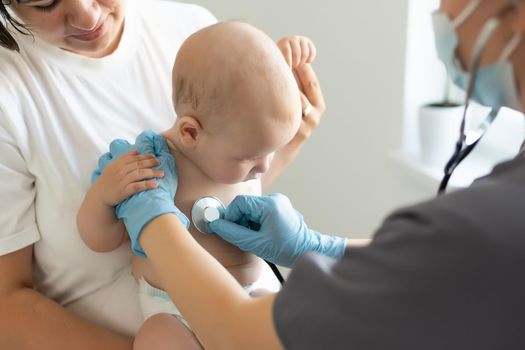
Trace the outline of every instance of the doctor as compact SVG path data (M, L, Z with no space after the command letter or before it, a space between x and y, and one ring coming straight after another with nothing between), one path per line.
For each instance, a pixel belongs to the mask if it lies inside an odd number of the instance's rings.
M132 240L138 241L163 279L163 284L206 347L212 349L446 349L525 349L525 156L520 153L515 159L497 166L491 174L475 182L471 187L395 212L384 221L368 247L348 247L343 239L324 235L309 229L303 218L283 195L260 197L238 197L227 209L225 218L211 223L211 228L227 240L274 263L294 267L291 274L280 294L250 299L224 269L195 242L179 219L170 194L177 179L159 179L159 189L146 192L157 197L157 205L149 207L147 215L139 219L133 215L134 209L144 211L144 197L133 196L121 205L128 208L129 216L125 221ZM520 39L525 26L525 2L504 0L443 0L439 11L433 15L440 56L458 85L466 88L465 72L475 72L476 79L470 92L473 98L496 109L504 106L523 111L525 78L525 41ZM164 167L172 161L161 138L154 138L142 152L155 152ZM238 224L252 221L261 226L257 232ZM477 52L482 52L477 68Z

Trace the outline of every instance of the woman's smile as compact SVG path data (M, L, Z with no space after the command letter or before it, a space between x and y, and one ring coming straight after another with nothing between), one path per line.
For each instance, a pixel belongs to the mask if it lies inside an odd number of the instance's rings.
M105 20L104 20L97 24L97 25L94 30L86 32L76 34L72 34L68 37L81 41L86 42L90 42L95 40L101 37L106 31Z

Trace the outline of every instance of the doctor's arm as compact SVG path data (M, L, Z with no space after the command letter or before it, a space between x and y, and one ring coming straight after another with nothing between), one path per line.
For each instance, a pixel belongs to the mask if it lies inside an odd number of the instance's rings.
M282 349L273 321L273 309L275 294L254 298L249 297L230 274L194 240L180 220L173 214L159 215L145 225L138 237L139 244L148 256L150 262L160 277L164 288L189 322L205 347L220 349ZM208 224L211 229L222 234L232 232L239 240L231 236L227 237L243 250L250 251L272 262L287 266L293 266L298 258L307 252L317 252L333 258L341 258L346 247L346 242L343 238L324 235L309 229L305 223L301 214L293 208L288 198L280 194L265 196L237 196L225 211L225 218ZM235 222L243 223L250 226L256 225L260 228L256 232ZM137 232L133 229L128 232Z
M279 349L283 348L275 330L273 313L276 294L272 294L257 298L250 298L232 276L206 251L197 243L177 217L171 214L160 216L147 223L139 237L139 244L146 253L151 263L160 277L164 288L189 322L203 344L205 348L222 349ZM246 248L271 261L293 267L297 258L307 252L315 251L327 256L340 258L346 247L346 241L341 238L323 235L308 229L301 216L285 196L277 194L263 197L238 196L226 210L226 217L237 218L240 222L248 220L261 226L258 231L251 231L230 221L219 221L209 227L219 228L223 231L235 231L245 239L252 236L257 236ZM282 233L271 234L278 231Z
M161 278L164 288L195 331L205 348L234 350L239 349L269 350L282 348L273 324L273 305L276 294L272 294L257 298L250 298L231 275L206 251L197 243L178 218L172 214L166 214L153 220L145 226L139 238L140 244L146 253L150 262Z

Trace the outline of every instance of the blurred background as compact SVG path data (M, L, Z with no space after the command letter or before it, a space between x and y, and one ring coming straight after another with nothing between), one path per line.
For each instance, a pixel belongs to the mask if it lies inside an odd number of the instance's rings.
M282 192L289 196L294 204L304 215L310 227L325 232L356 238L370 237L388 213L396 208L432 197L437 189L440 170L431 169L420 161L420 148L418 134L418 110L421 105L442 100L447 75L435 55L430 15L439 2L433 0L369 0L365 1L313 0L193 0L188 2L200 4L208 9L220 20L240 19L255 25L277 40L284 36L298 34L310 37L317 46L318 55L314 65L322 86L327 105L327 110L319 127L290 167L266 192ZM511 157L523 135L523 124L511 147L498 153L482 151L474 165L460 169L461 186L489 170L495 161Z

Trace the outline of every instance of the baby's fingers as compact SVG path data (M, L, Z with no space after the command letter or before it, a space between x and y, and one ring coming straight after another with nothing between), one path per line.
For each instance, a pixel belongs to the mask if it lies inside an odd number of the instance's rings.
M136 157L139 157L138 153L135 149L131 151L123 154L118 158L114 159L111 160L111 164L112 166L120 169L124 168L130 163L135 161Z
M155 160L158 162L157 158L152 154L137 154L130 153L127 157L123 159L123 163L129 166L133 164L138 163L140 164L140 167L144 167L143 164L144 161Z
M286 37L280 40L277 44L283 55L288 65L292 68L297 67L301 62L302 51L301 46L301 37L295 36L290 37Z
M125 183L132 183L144 180L156 178L161 178L164 176L164 172L161 170L152 169L146 168L142 168L140 169L136 169L126 175L125 180L124 178Z
M124 189L124 199L134 194L148 190L156 188L159 186L159 182L152 180L143 180L145 181L140 181L131 183L127 185Z
M293 62L292 61L292 49L289 41L288 38L284 38L279 41L277 45L284 57L286 62L290 68L291 67L292 67Z
M286 61L291 68L295 68L307 63L311 63L315 59L316 53L316 49L314 44L309 38L301 36L292 36L281 39L277 44L283 55Z
M158 159L153 156L147 157L148 158L141 156L137 156L134 160L127 163L124 170L125 174L128 174L139 170L150 169L159 165L160 165L160 163Z
M309 40L306 38L302 37L299 39L301 51L300 54L300 60L299 65L301 65L307 63L310 56L310 47L308 44Z
M302 50L301 41L300 37L294 37L290 40L290 44L292 52L292 68L298 67L301 63L302 59Z
M307 58L306 63L312 63L315 59L317 54L317 50L313 42L309 39L307 39L307 43L309 50L309 55Z

